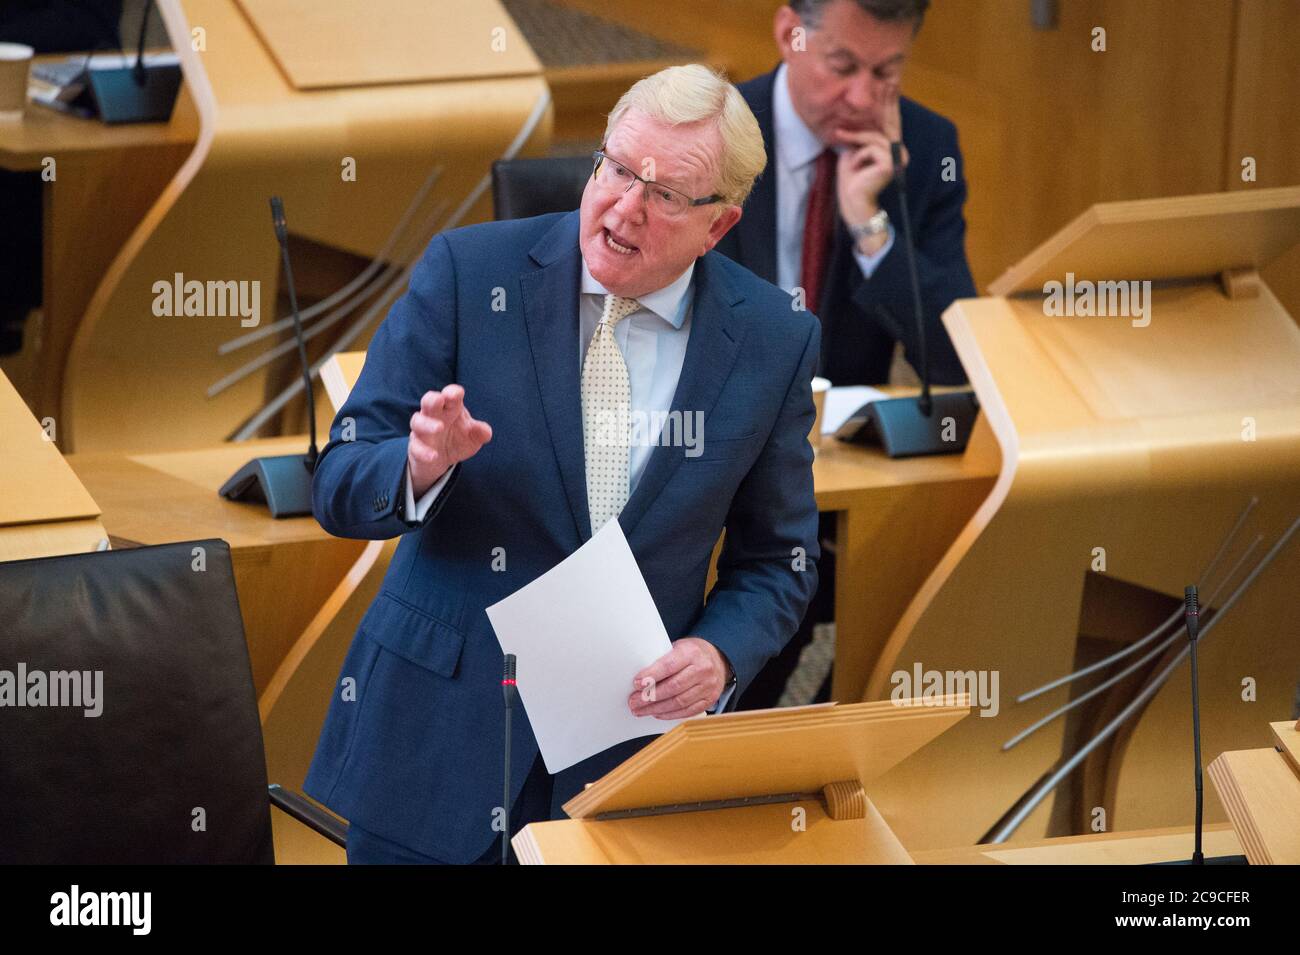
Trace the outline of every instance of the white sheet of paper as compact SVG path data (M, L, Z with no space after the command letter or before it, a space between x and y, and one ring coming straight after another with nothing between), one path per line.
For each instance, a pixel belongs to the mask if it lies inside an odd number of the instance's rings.
M682 721L633 716L628 706L634 674L671 650L671 642L618 520L612 520L574 553L536 580L485 610L504 652L517 655L517 687L548 771L553 774L621 742L638 737L663 733Z
M886 394L871 386L843 386L830 388L826 395L822 423L822 435L835 433L855 411L868 402L888 398Z

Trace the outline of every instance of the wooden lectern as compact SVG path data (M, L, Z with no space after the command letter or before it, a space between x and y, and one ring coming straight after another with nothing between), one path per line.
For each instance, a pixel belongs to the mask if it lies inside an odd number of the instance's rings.
M969 714L968 697L952 696L844 705L828 704L701 717L677 725L563 806L572 819L530 824L512 839L517 856L525 864L913 863L910 856L865 793L864 786Z
M1198 582L1207 613L1225 611L1200 648L1202 722L1207 753L1259 746L1254 706L1242 704L1246 688L1271 713L1290 706L1300 665L1300 623L1290 611L1300 570L1300 540L1285 537L1300 512L1300 329L1258 272L1300 242L1300 187L1103 204L1091 208L990 286L988 297L955 301L943 318L1001 452L996 485L905 610L879 657L864 698L884 699L897 675L925 671L999 674L1001 699L898 766L871 794L910 849L919 850L983 842L1059 760L1082 753L1086 758L1014 833L1017 840L1089 832L1104 812L1107 832L1187 825L1192 815L1189 681L1185 663L1162 684L1159 679L1187 642L1176 638L1179 616L1153 641L1101 672L1020 703L1016 697L1130 646L1180 610L1185 585ZM1094 687L1095 696L1008 749L1003 745ZM1207 822L1225 818L1212 792L1205 805ZM1132 668L1120 681L1104 687L1100 681Z

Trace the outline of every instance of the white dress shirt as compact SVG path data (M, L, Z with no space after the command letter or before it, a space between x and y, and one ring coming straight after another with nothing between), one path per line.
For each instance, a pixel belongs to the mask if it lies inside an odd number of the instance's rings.
M815 179L816 161L826 147L797 114L790 95L785 63L777 68L773 92L773 123L775 143L777 236L777 285L788 292L801 285L801 263L803 236L808 198ZM864 276L869 279L894 244L894 230L891 222L888 226L888 239L879 251L868 257L854 248L854 256ZM837 153L848 147L838 146ZM807 303L811 310L817 303Z
M632 443L629 458L629 496L635 489L658 440L666 412L670 411L685 357L691 324L694 262L675 280L663 288L638 297L640 307L614 326L614 335L628 369L632 414L649 423L651 428L634 432L647 440ZM601 318L607 291L592 275L583 260L579 301L579 370ZM455 470L454 466L416 500L413 494L408 463L405 485L405 519L409 522L421 522ZM735 689L725 690L712 711L722 711Z

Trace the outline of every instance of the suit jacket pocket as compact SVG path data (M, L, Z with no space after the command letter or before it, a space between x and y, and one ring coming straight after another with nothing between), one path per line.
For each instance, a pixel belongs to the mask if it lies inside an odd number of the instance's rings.
M382 590L361 621L360 629L365 635L390 651L419 666L449 678L454 676L465 640L465 632Z
M706 432L696 450L688 447L683 451L686 463L705 463L713 461L724 461L742 457L753 450L759 436L756 431L745 435L734 437L709 438Z

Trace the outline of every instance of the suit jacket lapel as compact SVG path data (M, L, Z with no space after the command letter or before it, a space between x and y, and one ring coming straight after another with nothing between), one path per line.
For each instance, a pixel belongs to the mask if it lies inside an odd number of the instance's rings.
M688 345L671 410L683 415L698 413L706 423L735 362L746 327L734 307L744 299L726 279L719 265L720 253L712 252L697 261L694 280L695 289ZM684 458L684 448L657 445L652 450L638 484L620 515L619 521L629 539L638 523Z
M566 215L529 253L542 268L520 276L524 315L544 416L579 544L591 538L583 443L578 328L581 261L578 245L578 214ZM671 410L683 415L699 413L706 423L735 362L746 327L734 307L744 300L718 267L719 253L710 253L697 261L690 336ZM628 537L685 457L682 447L656 446L619 520Z
M581 260L578 242L579 213L575 212L563 217L529 253L542 268L521 275L523 307L543 413L579 543L584 542L591 536L586 484L581 401L581 381L578 309L580 286Z

